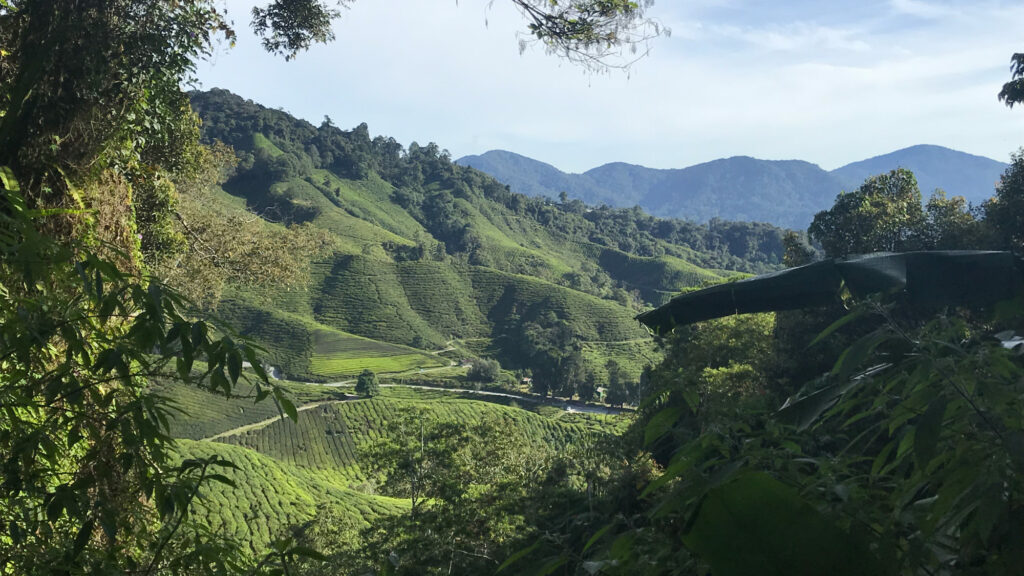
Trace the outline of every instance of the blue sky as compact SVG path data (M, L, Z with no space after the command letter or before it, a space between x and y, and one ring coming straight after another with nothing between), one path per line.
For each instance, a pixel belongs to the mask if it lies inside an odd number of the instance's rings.
M576 173L615 160L661 168L682 167L722 157L745 155L768 159L804 159L828 169L918 143L937 144L1006 161L1010 153L1024 145L1024 109L1007 110L995 97L1008 78L1011 53L1024 51L1024 2L996 0L865 0L861 1L659 0L648 13L672 29L671 37L654 40L650 54L625 73L591 75L534 47L520 54L519 41L525 23L510 3L496 0L357 0L334 26L337 41L314 48L288 63L264 53L247 29L251 2L226 0L240 35L235 49L223 47L197 70L201 88L223 87L268 106L280 108L318 124L325 114L346 129L366 121L372 134L390 135L404 143L434 141L457 157L501 147Z

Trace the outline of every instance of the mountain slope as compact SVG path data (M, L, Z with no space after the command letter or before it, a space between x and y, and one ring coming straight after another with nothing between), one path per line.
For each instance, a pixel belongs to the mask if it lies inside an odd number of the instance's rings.
M658 170L623 164L608 164L584 173L591 179L622 191L625 197L639 197L639 205L655 214L705 221L714 218L745 221L766 221L786 227L803 228L811 219L815 211L812 206L826 206L832 202L835 183L829 174L815 165L800 161L768 161L745 157L732 157L677 170Z
M495 177L503 183L509 185L513 191L531 196L545 196L556 200L563 190L572 198L578 198L591 205L599 205L604 203L614 206L629 207L637 202L630 203L631 198L624 198L617 196L624 191L609 187L585 175L565 173L550 165L519 154L498 150L493 150L480 155L465 156L457 160L460 165L472 167Z
M639 346L647 334L633 318L640 307L661 303L684 287L722 279L731 270L755 273L774 269L782 259L782 229L748 223L716 223L715 227L655 218L636 210L590 209L578 201L558 204L517 194L484 173L454 164L438 146L411 144L406 148L383 135L372 139L365 124L346 132L326 123L318 127L221 90L192 94L192 105L203 121L203 137L232 145L240 164L221 191L276 226L309 226L325 234L329 248L320 255L294 254L294 258L309 262L312 272L303 290L233 286L227 290L217 312L266 347L273 362L290 377L313 380L339 380L367 366L382 372L415 371L444 365L436 356L422 352L446 347L453 338L479 341L478 349L499 359L506 367L528 369L538 360L522 347L522 334L532 326L551 331L564 325L572 337L568 347L579 350L598 382L603 378L606 359L618 358L638 374L642 365L623 356L649 357Z
M816 212L829 208L840 191L856 189L867 177L902 167L911 169L917 176L923 194L927 198L934 189L942 188L950 195L962 195L977 205L992 195L994 186L1007 164L937 146L921 145L847 165L830 172L804 161L770 161L744 157L721 159L685 168L664 170L622 163L610 163L579 174L567 174L547 164L507 151L493 150L481 155L461 157L457 162L486 172L520 193L556 198L562 191L589 204L605 204L618 207L639 206L656 216L701 221L717 218L728 220L761 221L792 228L806 228Z
M855 188L867 177L902 167L913 171L925 199L936 189L942 189L950 196L963 196L972 203L979 204L991 197L1001 175L1009 165L985 157L972 155L935 145L918 145L843 166L831 172L848 189Z

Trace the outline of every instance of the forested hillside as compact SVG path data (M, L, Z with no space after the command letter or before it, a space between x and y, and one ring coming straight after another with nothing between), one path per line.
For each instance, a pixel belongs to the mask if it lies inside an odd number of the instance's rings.
M486 174L453 163L447 153L434 144L404 146L384 135L371 138L366 124L345 132L326 120L318 127L221 90L191 94L192 105L201 118L204 141L229 144L240 161L222 189L272 225L317 229L327 241L320 254L294 253L294 259L309 260L310 275L306 286L279 291L229 285L220 298L218 313L271 350L271 359L289 375L309 379L338 379L367 367L386 373L437 366L437 358L417 352L444 348L454 342L469 342L478 353L494 356L507 367L532 371L540 389L572 395L574 386L563 390L565 378L606 382L608 360L613 360L635 380L653 349L637 354L646 333L632 318L643 307L661 303L681 289L741 273L755 273L778 268L783 250L782 230L768 225L717 221L709 225L655 218L634 209L591 208L578 201L555 202L514 193Z

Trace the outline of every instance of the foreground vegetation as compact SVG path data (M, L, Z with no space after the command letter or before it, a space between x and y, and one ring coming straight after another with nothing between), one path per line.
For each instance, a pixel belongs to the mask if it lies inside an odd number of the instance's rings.
M238 467L214 454L180 459L170 432L170 411L146 380L175 378L223 396L249 395L258 400L272 399L282 413L296 419L297 411L286 390L270 381L251 343L220 323L196 319L230 287L298 287L311 271L295 254L318 255L331 241L311 227L281 228L241 210L215 188L237 158L223 146L201 147L197 120L180 88L192 74L196 59L209 54L216 37L235 42L229 19L211 1L91 2L13 0L0 7L0 402L4 415L0 428L3 480L0 484L0 572L15 574L282 573L299 558L317 555L286 538L255 554L191 514L198 496L211 485L236 486L224 472ZM569 29L552 28L594 8L587 1L563 8L517 1L540 18L530 30L542 43L576 56L649 37L642 8L628 3L602 4L602 20ZM291 57L315 42L330 39L330 19L338 14L319 2L277 2L255 9L253 23L268 50Z

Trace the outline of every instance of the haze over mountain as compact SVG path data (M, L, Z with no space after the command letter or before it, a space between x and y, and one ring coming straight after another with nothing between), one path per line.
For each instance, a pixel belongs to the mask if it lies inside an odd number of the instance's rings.
M798 229L806 228L815 213L831 206L838 192L855 189L866 177L902 167L914 171L925 199L938 187L951 196L961 195L974 204L979 204L991 196L1006 163L934 145L919 145L846 165L829 172L812 163L796 160L777 161L738 156L679 169L656 169L622 163L610 163L579 174L565 173L548 164L507 151L497 150L458 159L457 163L479 169L506 184L514 191L530 195L557 198L560 192L594 205L606 204L617 207L639 206L657 216L689 219L701 222L716 218L731 220L760 221Z

